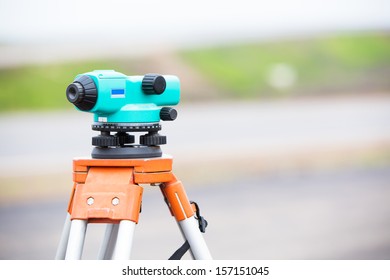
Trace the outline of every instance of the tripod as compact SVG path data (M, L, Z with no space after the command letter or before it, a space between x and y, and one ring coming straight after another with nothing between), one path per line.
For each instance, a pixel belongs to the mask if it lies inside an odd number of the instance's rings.
M98 255L98 259L130 259L134 231L138 220L141 207L143 188L140 184L158 185L169 208L171 213L175 218L186 241L180 250L184 251L178 255L184 254L187 246L194 259L212 259L202 234L207 223L199 214L199 209L196 203L190 203L182 184L175 176L172 171L172 157L166 155L156 156L155 147L143 146L107 148L96 147L92 154L94 158L82 158L73 160L73 179L74 183L68 207L68 212L55 259L81 259L86 232L88 223L107 223L106 231ZM153 151L152 158L130 158L142 155L139 151L144 149L148 153L151 147ZM117 155L119 150L124 149L126 158L107 159L109 154ZM101 151L103 150L103 156L99 156Z

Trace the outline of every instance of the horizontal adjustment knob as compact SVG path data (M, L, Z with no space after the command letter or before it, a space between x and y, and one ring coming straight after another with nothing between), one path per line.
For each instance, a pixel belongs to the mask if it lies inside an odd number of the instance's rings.
M168 107L163 107L160 111L160 119L164 121L172 121L176 119L177 117L177 112L174 108Z

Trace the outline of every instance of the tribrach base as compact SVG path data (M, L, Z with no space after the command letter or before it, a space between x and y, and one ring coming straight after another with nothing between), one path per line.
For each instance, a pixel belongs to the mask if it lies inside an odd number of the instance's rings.
M129 158L127 159L142 158L153 158L162 156L162 149L158 146L131 145L130 145L126 146L120 147L97 147L93 148L91 156L96 159L124 159Z
M210 253L199 229L194 210L186 195L183 185L172 172L172 157L164 155L158 158L128 159L74 159L73 164L73 177L74 185L68 207L68 213L58 249L56 259L81 259L86 231L87 223L108 223L107 230L98 257L102 259L129 259L135 226L138 222L142 199L143 188L139 184L159 185L165 199L172 214L176 219L184 237L189 242L191 253L195 259L211 259Z

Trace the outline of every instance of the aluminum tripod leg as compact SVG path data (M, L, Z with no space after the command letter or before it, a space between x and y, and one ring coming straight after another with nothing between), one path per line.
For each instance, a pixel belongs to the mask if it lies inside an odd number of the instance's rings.
M65 259L68 260L77 260L81 259L84 243L87 226L87 220L72 220L71 225L69 236L68 245L67 247Z
M211 260L212 258L208 248L201 232L199 229L198 223L195 218L195 216L186 219L178 222L183 235L190 245L190 249L194 259L201 260Z
M130 259L131 252L133 240L133 237L136 224L135 222L127 220L122 220L119 225L117 240L113 256L114 261L115 260L126 260Z
M113 255L113 259L128 259L130 258L135 227L135 222L124 220L117 224L108 224L106 230L105 236L98 255L98 259L110 259ZM70 221L70 215L68 214L66 218L65 224L56 256L56 259L76 260L81 259L83 250L85 237L86 235L87 221L83 220L76 220Z
M113 253L117 239L118 230L119 228L119 224L108 224L106 227L105 235L101 246L98 255L97 259L102 260L108 260L112 258Z
M67 244L68 246L68 241L69 237L71 222L71 217L69 213L67 213L67 216L66 216L64 225L60 240L55 258L57 260L63 260L65 259Z

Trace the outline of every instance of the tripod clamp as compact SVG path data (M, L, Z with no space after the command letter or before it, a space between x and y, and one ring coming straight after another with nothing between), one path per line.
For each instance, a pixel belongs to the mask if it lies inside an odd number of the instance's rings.
M198 222L199 230L203 233L205 233L206 227L208 226L208 222L207 221L204 217L200 215L200 209L197 203L193 201L190 201L191 206L194 208L195 214L195 218ZM171 260L180 260L183 256L190 248L189 242L186 240L182 246L174 252L172 256L168 259Z
M197 203L193 201L190 201L191 205L193 205L195 209L195 214L196 218L198 221L199 228L202 233L205 233L206 229L207 225L208 227L208 223L207 221L204 217L200 215L200 209Z

